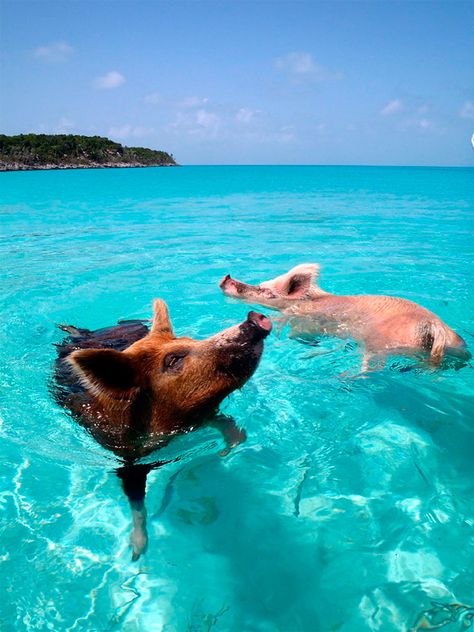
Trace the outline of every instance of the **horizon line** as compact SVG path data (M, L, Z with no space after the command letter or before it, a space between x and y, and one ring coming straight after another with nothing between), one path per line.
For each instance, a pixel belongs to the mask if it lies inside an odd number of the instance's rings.
M464 168L473 169L474 165L466 165L438 164L434 165L420 164L380 164L352 163L341 163L337 164L331 163L179 163L179 167L218 167L222 166L235 167L257 167L261 166L266 167L271 166L280 167L359 167L382 168L392 168L396 167L403 168Z

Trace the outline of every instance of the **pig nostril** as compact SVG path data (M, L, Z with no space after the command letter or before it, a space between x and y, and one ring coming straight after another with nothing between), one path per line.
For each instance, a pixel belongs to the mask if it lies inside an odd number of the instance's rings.
M270 332L272 328L272 324L270 320L263 314L252 311L248 313L247 320L255 324L261 329L266 330L264 331Z

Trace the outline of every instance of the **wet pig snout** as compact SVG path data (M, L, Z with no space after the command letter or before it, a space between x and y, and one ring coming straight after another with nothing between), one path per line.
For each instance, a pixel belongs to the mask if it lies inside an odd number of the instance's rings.
M226 286L229 281L233 281L228 273L219 283L219 286L222 290Z
M250 311L247 316L247 321L245 322L250 324L250 326L255 327L260 334L265 337L271 332L272 328L272 324L271 320L264 315L260 313L254 311Z
M228 273L219 283L220 289L227 293L231 295L239 294L247 288L247 284L245 284L232 278Z

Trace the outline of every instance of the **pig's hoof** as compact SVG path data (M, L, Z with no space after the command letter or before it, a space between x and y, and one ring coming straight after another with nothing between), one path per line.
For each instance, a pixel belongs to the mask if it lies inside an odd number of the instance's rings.
M244 429L235 428L232 432L232 436L228 440L226 447L219 452L219 456L224 457L228 455L231 451L233 449L247 440L247 435Z
M130 538L130 544L132 548L132 561L137 561L140 557L140 556L146 552L148 544L148 538L146 530L142 528L137 527L132 530Z

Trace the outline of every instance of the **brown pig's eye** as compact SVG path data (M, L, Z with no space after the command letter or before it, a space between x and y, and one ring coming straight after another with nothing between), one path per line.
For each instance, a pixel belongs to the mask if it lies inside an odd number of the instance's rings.
M166 355L163 362L163 371L177 372L182 368L184 364L184 360L188 352L173 352Z

